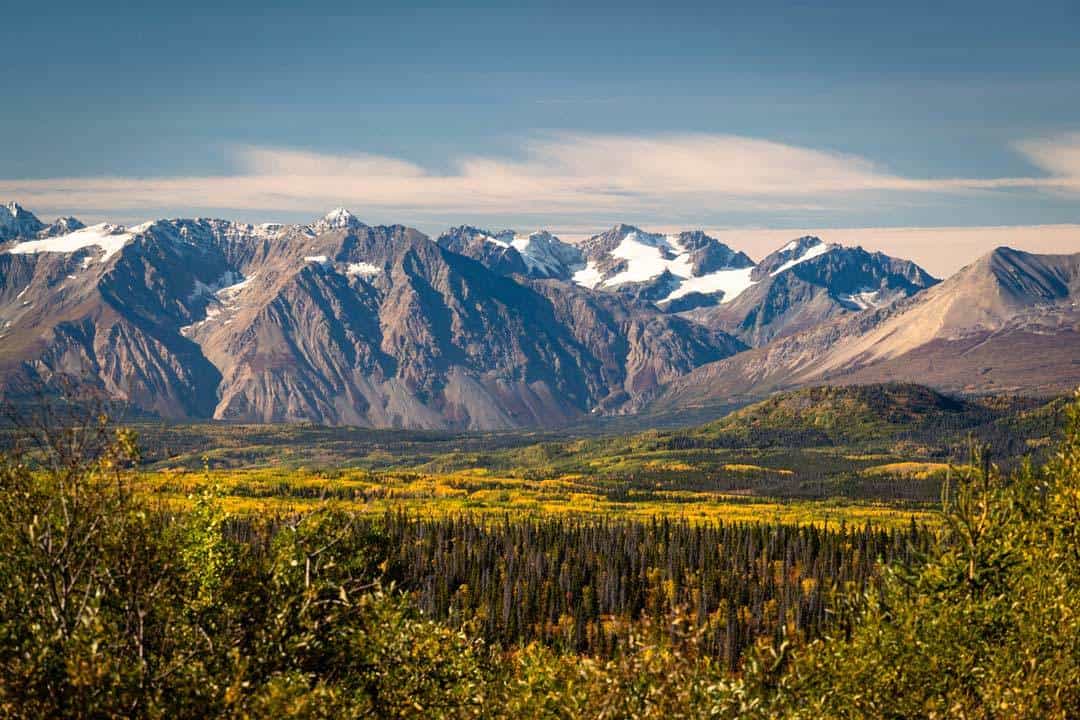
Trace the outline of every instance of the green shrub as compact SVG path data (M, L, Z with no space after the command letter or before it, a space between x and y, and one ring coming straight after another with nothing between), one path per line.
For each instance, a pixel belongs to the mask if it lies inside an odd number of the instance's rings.
M850 639L824 639L803 649L779 676L771 676L759 662L752 667L746 689L768 699L771 714L810 718L918 717L1011 718L1070 718L1080 714L1080 406L1073 404L1066 438L1055 457L1042 469L1026 467L1009 477L1001 477L983 457L978 469L962 477L944 506L947 523L932 556L917 574L892 573L880 594L873 597Z

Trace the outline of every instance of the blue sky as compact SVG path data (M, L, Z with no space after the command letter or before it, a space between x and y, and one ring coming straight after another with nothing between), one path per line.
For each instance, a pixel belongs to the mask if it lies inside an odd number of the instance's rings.
M19 3L6 9L0 28L0 193L45 214L72 213L92 219L201 214L294 221L343 204L370 222L404 222L429 231L460 222L582 231L621 219L650 225L780 229L1080 224L1080 4L1075 2L733 3L376 4L316 2L106 3Z

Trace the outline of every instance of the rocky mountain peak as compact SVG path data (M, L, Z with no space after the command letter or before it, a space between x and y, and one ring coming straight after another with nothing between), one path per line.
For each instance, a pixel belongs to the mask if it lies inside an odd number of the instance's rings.
M34 214L24 208L15 201L11 201L0 206L0 242L15 238L28 238L36 236L46 226Z
M339 207L329 212L313 224L314 229L322 231L350 229L361 227L364 225L358 218L345 208Z
M400 225L368 227L345 211L334 211L312 225L277 228L201 219L158 220L132 229L102 224L46 238L21 238L0 253L0 395L64 377L165 417L340 423L394 427L494 429L565 423L595 411L616 412L631 400L696 367L745 349L736 339L611 293L594 293L569 283L566 263L581 258L576 249L549 233L492 235L467 226L443 235L437 245L420 232ZM464 257L476 247L491 251L490 263ZM493 267L499 259L517 266L504 272Z
M463 224L433 240L407 226L366 226L342 208L308 225L250 225L221 220L163 219L128 228L62 218L46 227L24 208L10 202L0 209L0 274L0 390L65 375L165 417L295 420L386 426L490 429L561 423L595 412L624 412L671 382L681 389L673 402L694 402L705 388L727 397L834 372L855 373L868 363L937 375L1020 386L1044 371L1030 365L1042 355L1056 359L1052 372L1072 378L1080 256L1035 255L999 247L941 285L912 262L806 236L789 241L758 264L701 231L653 233L622 223L578 246L547 232L494 232ZM988 332L1000 348L1012 332L1020 361L999 370L980 344Z
M44 237L51 237L68 234L85 228L86 225L74 217L68 216L59 218L39 232L39 236Z
M482 239L488 237L495 237L502 233L492 233L491 231L474 226L468 225L460 225L449 229L442 235L447 236L453 236L457 237ZM513 231L503 231L504 233Z
M786 244L781 250L790 251L797 255L812 247L823 244L823 242L820 237L810 235L806 235L795 239Z
M1056 302L1080 291L1080 265L1060 260L1070 256L1039 255L1000 246L956 274L968 276L967 284L982 288L983 295L993 294L1001 297L1002 301L1017 307Z
M602 260L604 255L610 253L617 247L630 235L651 236L634 226L623 223L618 223L608 230L585 240L581 243L580 247L585 256L591 260Z
M754 275L755 279L777 274L793 267L797 264L817 258L832 250L841 247L837 244L826 244L817 236L803 236L790 241L780 248L767 256L759 263Z

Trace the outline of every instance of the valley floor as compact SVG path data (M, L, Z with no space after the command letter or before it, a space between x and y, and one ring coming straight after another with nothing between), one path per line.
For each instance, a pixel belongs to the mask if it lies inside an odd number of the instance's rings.
M139 486L150 497L179 508L190 507L191 498L212 490L228 511L240 514L280 515L324 509L376 516L399 511L418 517L475 515L496 518L542 518L546 517L643 519L662 518L685 520L693 523L746 522L819 525L825 527L870 524L882 527L902 527L912 522L935 524L939 514L933 504L880 500L781 498L758 497L740 492L613 488L600 487L577 475L544 480L501 477L482 470L437 474L402 471L260 469L208 471L166 470L147 473L140 477Z

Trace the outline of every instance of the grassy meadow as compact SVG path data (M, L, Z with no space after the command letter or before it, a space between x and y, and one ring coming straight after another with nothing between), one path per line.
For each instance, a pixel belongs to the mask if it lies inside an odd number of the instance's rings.
M196 496L212 491L230 513L287 514L327 507L369 516L400 510L419 517L438 517L467 514L524 517L563 516L574 517L611 516L640 519L662 517L699 522L760 522L833 526L869 523L891 527L907 525L913 518L919 523L934 523L938 511L929 505L880 501L859 501L841 497L822 500L759 497L732 492L652 489L611 489L578 474L539 480L497 475L483 469L438 474L410 471L372 471L361 469L310 470L303 468L262 468L196 471L160 470L141 474L138 486L151 497L175 507L188 507Z

